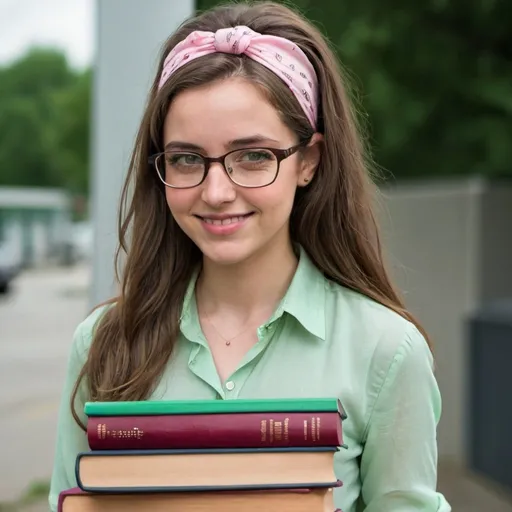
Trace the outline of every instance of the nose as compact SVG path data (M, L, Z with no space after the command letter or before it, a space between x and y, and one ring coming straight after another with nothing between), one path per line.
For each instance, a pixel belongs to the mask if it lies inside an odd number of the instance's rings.
M207 176L202 185L202 192L201 196L203 201L215 209L224 203L228 203L234 201L236 197L236 191L235 186L228 177L221 163L215 162L217 163L212 163Z

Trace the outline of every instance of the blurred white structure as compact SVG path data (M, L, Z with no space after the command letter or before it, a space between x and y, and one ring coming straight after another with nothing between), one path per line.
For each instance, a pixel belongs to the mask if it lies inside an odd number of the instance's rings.
M443 410L439 433L439 449L442 457L464 465L467 461L466 429L472 415L480 413L469 409L467 356L468 352L466 320L483 305L491 301L512 297L512 273L509 269L512 261L512 241L510 226L512 215L512 183L487 181L479 178L406 183L383 188L384 198L381 219L384 229L383 238L391 265L401 288L405 293L406 304L424 325L432 339L436 363L436 374L443 397ZM494 400L506 399L501 397L489 397Z
M72 206L70 198L66 192L60 189L16 187L6 187L0 187L0 242L2 250L2 258L19 267L27 267L40 266L52 263L65 263L67 249L72 230L71 213Z
M93 260L94 268L91 299L91 305L112 296L115 291L113 257L117 243L117 214L122 184L128 165L130 155L147 96L156 68L160 47L184 19L194 12L194 0L96 0L96 51L93 98L92 149L93 176L92 183L92 207L94 227L94 249Z

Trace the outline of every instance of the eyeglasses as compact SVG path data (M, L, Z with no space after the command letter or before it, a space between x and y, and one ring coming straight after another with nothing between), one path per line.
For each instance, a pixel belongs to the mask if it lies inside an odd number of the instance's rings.
M159 177L165 186L180 189L192 188L201 184L207 177L211 164L215 162L221 163L229 179L236 185L247 188L258 188L267 186L273 183L277 178L281 162L296 152L310 141L306 140L287 149L263 148L250 148L234 150L218 157L208 157L192 152L174 150L158 153L149 157L149 164L155 167Z

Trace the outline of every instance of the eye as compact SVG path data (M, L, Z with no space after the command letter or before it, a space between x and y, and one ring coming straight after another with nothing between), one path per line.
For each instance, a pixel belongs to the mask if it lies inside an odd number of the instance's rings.
M186 153L172 153L166 155L166 161L168 165L175 166L195 166L204 164L202 158L198 155Z
M238 153L237 161L246 162L255 162L255 163L264 161L273 160L275 156L270 152L266 150L246 150Z

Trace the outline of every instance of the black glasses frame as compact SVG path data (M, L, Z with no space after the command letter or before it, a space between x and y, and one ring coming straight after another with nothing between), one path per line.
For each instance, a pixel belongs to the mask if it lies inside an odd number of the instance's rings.
M275 182L278 176L280 168L280 163L287 158L309 143L310 139L306 139L298 144L286 149L281 149L265 147L252 147L233 150L223 155L216 157L207 157L192 151L183 151L183 153L197 156L203 160L204 164L204 171L202 179L197 184L186 187L179 187L168 184L163 179L158 170L156 162L159 157L170 152L166 151L157 153L149 156L148 163L155 168L159 178L166 187L178 189L185 189L194 188L200 185L205 181L212 163L221 163L226 174L232 183L243 188L262 188L270 185ZM226 166L226 158L230 155L237 152L250 150L265 150L273 153L277 161L277 169L274 177L272 181L265 185L251 186L242 185L233 180Z

